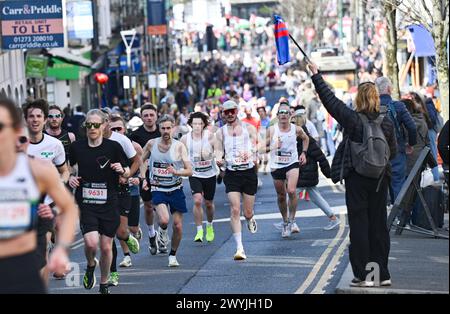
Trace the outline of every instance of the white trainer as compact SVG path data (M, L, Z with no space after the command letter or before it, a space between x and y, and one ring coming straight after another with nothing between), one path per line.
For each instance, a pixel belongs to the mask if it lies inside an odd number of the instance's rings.
M176 267L180 266L176 258L176 256L170 255L169 256L169 262L168 266L171 267Z
M131 267L132 265L131 257L127 255L127 256L124 257L122 261L119 265L121 267Z
M247 220L247 222L248 228L251 233L256 233L257 231L257 223L254 217L253 217L249 220Z
M243 249L237 249L237 250L234 256L234 260L245 260L247 258Z
M328 225L323 228L324 230L328 231L333 229L340 225L340 220L341 219L337 218L334 220L330 220Z

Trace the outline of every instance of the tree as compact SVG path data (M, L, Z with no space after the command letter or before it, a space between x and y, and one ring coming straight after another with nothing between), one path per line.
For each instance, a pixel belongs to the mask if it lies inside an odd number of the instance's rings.
M395 4L393 4L388 1L385 2L383 6L385 12L387 29L386 38L385 60L386 74L391 79L393 88L392 92L392 96L398 99L400 98L399 79L399 71L397 57L397 41L396 8L399 1L393 0Z
M446 0L382 0L384 5L390 5L403 14L403 18L408 22L421 25L429 31L433 39L436 52L436 66L442 113L446 121L449 117L449 91L447 41L449 36L449 2Z

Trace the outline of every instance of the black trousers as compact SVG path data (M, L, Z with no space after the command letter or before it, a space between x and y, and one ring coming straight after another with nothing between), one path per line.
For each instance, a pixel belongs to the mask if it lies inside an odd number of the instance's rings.
M388 187L389 183L386 177L382 180L378 193L376 191L379 180L364 177L352 171L345 180L346 192L346 201L348 212L348 216L350 231L350 239L349 254L354 276L361 280L365 280L367 275L372 269L366 270L367 263L374 262L378 264L380 272L380 281L390 279L390 275L388 269L388 259L390 248L390 238L387 226L387 211L386 206Z

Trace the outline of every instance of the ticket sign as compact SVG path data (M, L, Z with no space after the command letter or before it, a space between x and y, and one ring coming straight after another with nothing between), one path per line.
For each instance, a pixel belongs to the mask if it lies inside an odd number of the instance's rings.
M62 0L22 0L20 1L6 1L0 2L0 17L2 33L2 49L35 49L63 47L64 43L63 13Z

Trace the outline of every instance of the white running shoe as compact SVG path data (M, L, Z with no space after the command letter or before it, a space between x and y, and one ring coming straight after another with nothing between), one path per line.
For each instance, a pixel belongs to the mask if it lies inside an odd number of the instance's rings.
M324 230L328 231L333 229L337 227L338 225L339 227L340 222L339 218L334 219L336 220L330 220L328 225L324 227Z
M168 267L178 267L179 265L178 260L177 262L176 256L170 255L169 256L169 262Z
M262 180L258 177L258 181L257 188L261 188L263 185L263 184Z
M247 220L248 230L249 228L250 233L254 233L253 234L257 232L257 223L254 217L253 217L249 220Z
M237 249L237 250L234 256L234 260L245 260L247 258L243 249Z
M131 267L132 265L131 257L127 255L127 256L124 257L122 261L119 265L121 267Z
M291 233L290 224L286 223L284 223L283 226L282 233L281 231L282 238L286 238L290 237Z
M290 223L290 227L291 233L300 233L300 229L296 223L295 220Z

